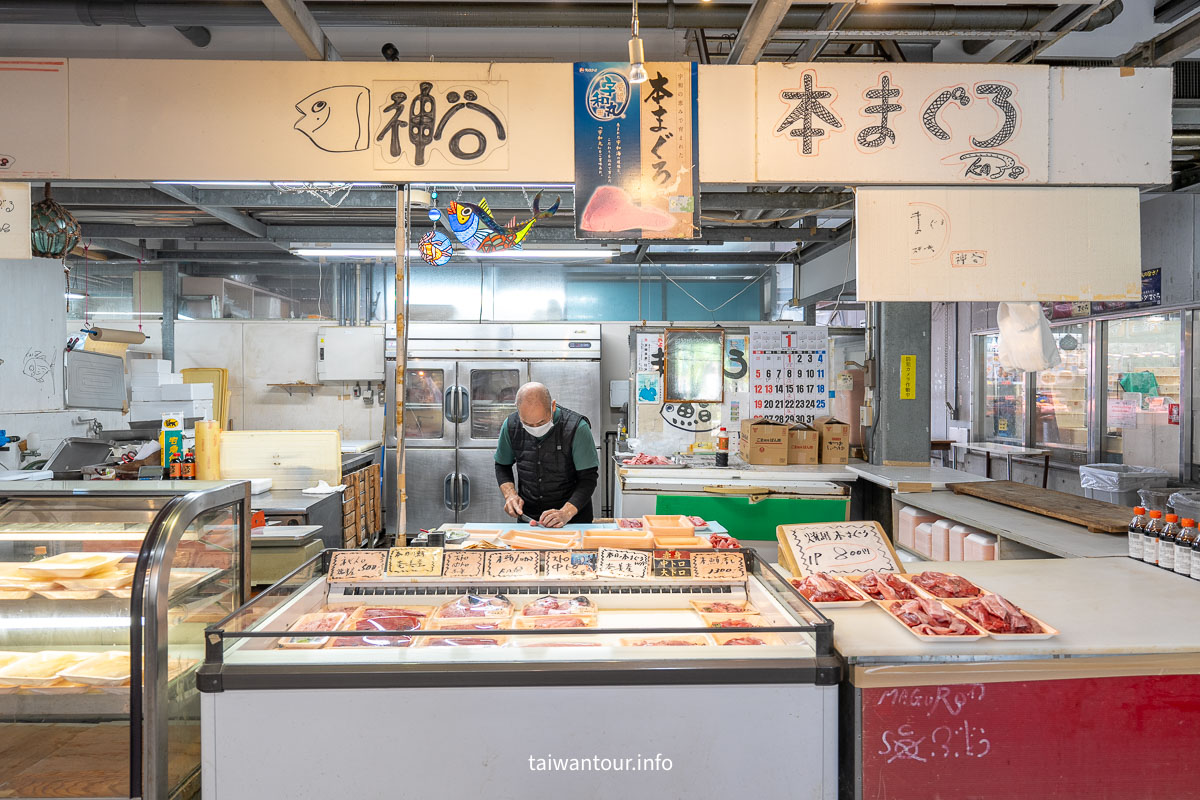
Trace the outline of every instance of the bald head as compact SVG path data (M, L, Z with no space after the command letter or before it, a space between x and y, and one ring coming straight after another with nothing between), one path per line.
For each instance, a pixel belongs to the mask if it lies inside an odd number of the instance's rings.
M550 392L546 386L537 382L530 382L521 386L517 392L515 405L522 422L535 426L545 423L551 419L553 412L553 402Z

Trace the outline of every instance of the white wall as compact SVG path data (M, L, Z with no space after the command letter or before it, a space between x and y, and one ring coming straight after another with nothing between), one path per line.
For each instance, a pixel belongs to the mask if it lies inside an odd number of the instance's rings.
M330 325L328 321L254 321L214 320L210 321L178 321L175 327L175 369L195 367L223 367L229 370L231 428L237 430L260 429L338 429L344 439L382 439L384 419L379 382L371 386L378 394L373 405L367 407L361 398L353 398L354 382L316 384L316 337L318 328ZM317 386L311 390L294 390L289 397L286 390L268 385L303 381Z

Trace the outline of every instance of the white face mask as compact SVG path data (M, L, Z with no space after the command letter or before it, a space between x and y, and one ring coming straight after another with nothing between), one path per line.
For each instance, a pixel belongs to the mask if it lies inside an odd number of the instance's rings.
M541 425L533 426L527 424L522 421L522 427L531 435L536 438L540 438L549 433L553 426L554 406L552 408L550 420Z
M531 426L522 422L522 425L527 432L536 438L540 438L548 433L553 428L553 420L542 425L536 426Z

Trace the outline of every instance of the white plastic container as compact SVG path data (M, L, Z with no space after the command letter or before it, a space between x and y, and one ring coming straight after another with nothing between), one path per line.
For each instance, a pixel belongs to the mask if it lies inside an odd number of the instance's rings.
M930 556L936 561L946 561L951 560L949 556L949 535L951 530L955 525L954 521L941 519L933 523L931 527L931 535Z
M977 532L967 536L964 545L964 561L996 560L997 539L994 535Z
M947 561L961 561L965 560L964 551L965 542L968 536L975 533L980 533L976 529L960 524L955 524L949 529L948 554Z
M918 525L915 530L915 537L914 548L917 553L927 557L931 556L932 527L934 523L925 522Z
M910 549L915 549L915 532L918 525L924 523L932 523L938 519L937 515L909 506L903 506L898 513L897 529L895 533L897 543Z

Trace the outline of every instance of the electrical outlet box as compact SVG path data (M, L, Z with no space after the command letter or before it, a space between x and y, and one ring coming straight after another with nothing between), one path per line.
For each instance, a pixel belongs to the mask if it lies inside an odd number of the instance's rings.
M382 380L384 376L384 328L372 326L349 326L345 327L319 327L317 333L317 381L360 380Z
M869 405L864 405L859 407L860 426L865 427L869 427L873 426L874 414L873 406Z

